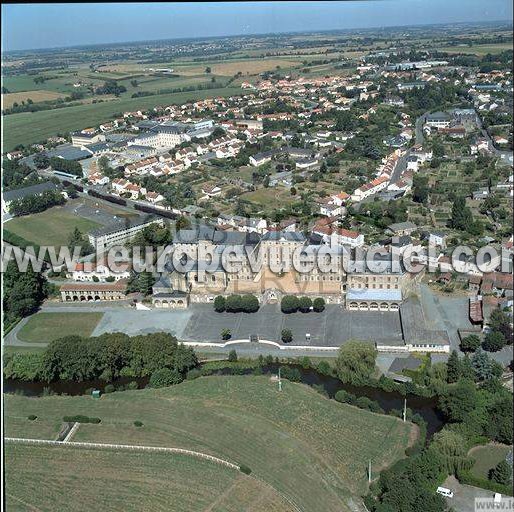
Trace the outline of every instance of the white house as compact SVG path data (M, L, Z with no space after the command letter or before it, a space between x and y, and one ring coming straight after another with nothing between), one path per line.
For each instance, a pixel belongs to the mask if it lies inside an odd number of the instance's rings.
M342 228L335 228L332 232L330 236L330 243L333 245L345 245L353 247L359 247L364 245L364 236L356 231L349 230Z
M160 203L164 200L164 196L156 192L151 191L146 193L146 200L151 203L154 204Z
M67 277L76 281L85 281L106 282L107 278L110 281L118 281L118 280L130 277L129 264L127 263L118 266L121 267L119 272L114 272L103 262L93 263L95 262L87 262L83 263L81 262L76 264L74 270L67 275Z
M428 241L430 246L434 246L443 248L443 250L446 246L446 236L444 233L435 231L434 232L430 232L429 235Z
M355 190L351 197L352 201L358 202L387 188L388 182L388 177L384 176L380 176L371 182L364 185Z

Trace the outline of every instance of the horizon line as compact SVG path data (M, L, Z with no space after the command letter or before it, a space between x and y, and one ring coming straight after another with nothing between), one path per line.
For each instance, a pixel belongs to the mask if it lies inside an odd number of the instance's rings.
M439 27L449 25L473 25L514 24L514 19L506 20L501 20L482 21L478 20L474 21L411 24L403 25L381 25L365 27L358 27L322 30L296 30L281 32L260 32L241 34L234 34L203 36L188 36L171 38L153 39L97 43L84 43L65 46L60 46L20 49L1 51L1 55L6 56L13 53L26 52L41 52L54 50L75 49L95 47L136 44L195 40L223 39L224 38L246 38L258 36L306 34L323 34L362 30L367 31L381 29L428 27Z

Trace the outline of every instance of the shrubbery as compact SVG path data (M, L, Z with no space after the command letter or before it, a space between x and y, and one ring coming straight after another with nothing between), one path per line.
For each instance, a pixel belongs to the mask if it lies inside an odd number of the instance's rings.
M37 416L32 414L33 415L29 415L28 418L28 420L33 421L37 419Z
M280 369L281 378L282 378L295 382L301 382L301 374L298 368L294 368L287 366L281 366Z
M239 470L243 473L248 475L251 474L252 471L248 466L244 465L240 465Z
M231 295L227 297L217 296L214 301L214 308L216 312L222 312L224 311L236 313L241 312L252 313L258 311L259 307L259 302L256 296L249 294L243 295Z
M287 295L282 298L281 303L281 311L287 314L296 312L301 311L302 313L306 313L310 311L322 312L325 308L325 302L323 298L318 298L314 299L314 301L310 298L305 296L303 297L298 297L291 295Z
M76 415L72 416L64 416L63 419L64 422L72 423L76 422L81 423L86 423L97 424L101 423L101 419L96 417L90 417L83 415Z
M182 382L183 378L179 372L175 369L165 368L161 368L152 373L149 382L149 386L155 388L165 387L174 385Z
M341 403L346 403L357 407L362 409L377 413L384 413L383 409L382 409L377 401L374 401L364 396L358 397L344 390L339 390L335 395L335 400Z

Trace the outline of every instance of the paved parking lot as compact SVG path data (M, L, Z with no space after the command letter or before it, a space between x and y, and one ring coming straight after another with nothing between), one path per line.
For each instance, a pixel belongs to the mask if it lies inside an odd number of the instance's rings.
M453 508L457 512L472 512L480 510L497 510L514 511L514 498L503 495L501 505L493 508L492 500L494 492L467 485L463 485L458 482L454 476L449 476L441 486L451 489L454 493L453 498L447 500L448 506ZM492 501L488 502L489 508L486 508L482 503L482 508L475 507L475 498L486 498Z
M349 312L336 305L328 305L323 313L295 313L287 315L282 314L278 305L264 305L255 313L250 314L240 313L216 313L211 305L191 305L187 310L165 311L161 310L141 311L132 310L106 311L103 318L92 335L118 331L133 335L161 331L169 332L186 341L204 341L211 342L220 341L220 331L226 328L231 330L233 339L247 339L254 333L262 339L273 341L280 341L282 329L290 329L293 334L293 345L330 346L338 346L342 343L351 339L375 341L379 339L401 340L401 327L398 313L360 312ZM306 334L310 334L310 340L306 340Z

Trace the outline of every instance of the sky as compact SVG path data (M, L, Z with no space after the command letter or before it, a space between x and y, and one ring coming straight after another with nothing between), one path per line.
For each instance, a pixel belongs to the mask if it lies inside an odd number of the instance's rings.
M92 44L197 37L284 32L307 31L478 21L512 21L513 9L511 0L371 0L365 1L313 2L274 2L148 3L32 4L2 4L2 51L60 47Z

